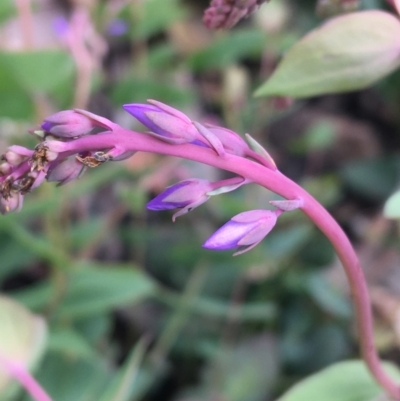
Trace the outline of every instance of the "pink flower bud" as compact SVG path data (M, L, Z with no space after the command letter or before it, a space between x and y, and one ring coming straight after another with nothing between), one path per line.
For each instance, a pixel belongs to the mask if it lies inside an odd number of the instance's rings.
M0 175L4 175L3 176L10 174L12 170L12 166L8 163L7 162L5 163L0 164Z
M144 125L151 130L152 134L160 139L170 143L176 144L189 143L200 139L201 142L205 142L199 134L189 118L183 113L167 105L157 101L149 100L149 104L125 104L123 107L126 111L132 115Z
M49 169L47 176L47 181L52 182L58 182L58 185L63 185L71 181L80 177L86 169L86 168L82 163L77 160L75 156L71 156L57 164Z
M97 124L93 119L74 110L66 110L54 114L46 118L41 126L42 129L47 133L60 138L73 138L88 135Z
M249 146L247 144L238 134L231 130L222 127L210 125L206 125L209 131L211 131L220 141L223 145L226 152L232 154L243 157L247 156L249 150Z
M5 214L7 214L11 212L19 212L21 209L23 205L23 195L19 192L15 191L11 191L9 196L5 198L6 197L0 197L0 213L4 215Z
M189 179L178 183L169 187L146 205L148 210L166 210L178 208L182 208L182 210L174 214L173 221L177 217L187 213L196 207L207 201L211 197L207 193L213 190L211 183L207 180L199 179Z
M228 222L218 230L204 243L203 247L208 249L217 250L224 250L238 248L240 250L233 255L235 256L248 251L260 243L265 236L272 230L276 223L279 216L282 212L281 210L254 210L241 213L235 216Z
M10 165L15 166L16 166L22 163L27 157L31 157L34 152L31 150L21 146L15 145L13 145L8 148L6 152L2 157L2 159L7 161Z

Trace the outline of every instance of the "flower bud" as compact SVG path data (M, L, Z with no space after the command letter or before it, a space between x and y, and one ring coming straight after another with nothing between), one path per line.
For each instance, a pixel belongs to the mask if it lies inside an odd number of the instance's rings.
M282 210L253 210L238 214L218 230L204 243L203 247L208 249L217 250L224 250L236 248L240 249L233 255L235 256L248 251L260 243L265 236L273 229Z
M23 195L19 192L15 191L11 191L9 196L5 197L0 197L0 213L4 215L5 214L7 214L11 212L19 212L21 209L23 205Z
M231 28L239 22L243 18L248 16L258 8L263 3L270 0L212 0L209 8L205 11L203 19L204 24L210 29L219 29L223 28L227 29Z
M54 114L46 118L41 126L42 129L47 133L60 138L71 138L83 136L89 134L92 130L97 125L93 119L74 110L66 110Z
M226 152L232 154L243 157L247 155L249 148L247 144L238 134L231 130L222 127L210 125L206 125L209 131L211 131L220 141L223 145Z
M10 174L12 170L12 166L9 163L5 162L0 164L0 175L4 176Z
M34 152L31 150L21 146L15 145L11 146L10 146L2 157L2 159L6 161L12 166L17 166L23 162L27 157L31 157Z
M198 179L189 179L178 183L169 187L146 205L148 210L168 210L178 208L182 208L182 210L174 214L173 221L177 217L187 213L196 207L207 201L211 197L207 193L213 190L211 184L208 180Z
M86 168L82 163L77 160L75 156L71 156L50 168L46 178L50 182L58 182L58 185L63 185L71 181L80 177L86 169Z
M123 107L126 111L132 115L144 125L151 130L151 134L164 141L175 144L189 143L195 141L200 138L201 143L205 141L203 139L199 134L189 118L183 113L169 106L157 101L149 100L149 104L125 104Z

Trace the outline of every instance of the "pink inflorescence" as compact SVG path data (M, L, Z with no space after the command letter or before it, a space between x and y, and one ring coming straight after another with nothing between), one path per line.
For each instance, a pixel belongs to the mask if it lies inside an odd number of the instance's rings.
M19 146L10 146L3 156L0 166L0 212L4 214L20 210L23 204L23 196L46 180L62 185L80 177L87 167L96 167L110 160L119 161L131 156L139 149L133 137L141 134L126 130L111 121L84 110L75 109L58 112L46 118L38 130L32 132L41 140L39 144L32 150ZM262 149L261 154L254 152L238 134L225 128L201 124L192 120L180 111L160 102L153 100L146 104L128 104L123 107L148 129L146 133L153 145L147 151L155 151L159 143L166 143L170 146L177 147L190 145L210 151L222 159L226 159L230 154L243 159L250 158L271 171L276 171L276 167L269 155ZM205 242L204 248L219 250L238 248L237 254L243 253L257 245L272 229L281 213L300 207L299 199L294 201L277 201L276 210L260 210L245 212L234 217ZM204 203L213 196L232 191L251 181L239 175L230 178L213 182L203 179L192 178L171 186L147 204L149 210L162 210L179 209L173 216L173 222L177 217L187 213Z
M263 3L270 0L212 0L209 8L205 10L203 21L206 26L210 29L227 29L231 28L239 22L243 18L247 17L252 13Z

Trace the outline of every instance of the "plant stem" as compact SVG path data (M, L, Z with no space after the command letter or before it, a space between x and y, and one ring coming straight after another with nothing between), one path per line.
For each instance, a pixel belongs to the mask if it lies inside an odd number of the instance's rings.
M48 394L47 394L34 378L22 365L7 358L3 356L0 356L0 365L7 373L18 381L32 397L36 401L52 401Z
M97 151L114 148L116 146L129 150L150 152L179 157L210 165L239 175L276 193L289 200L301 198L303 202L301 209L329 239L342 263L346 273L350 286L355 308L362 355L371 373L378 383L396 400L400 400L400 388L387 374L383 369L374 343L372 311L366 281L355 252L348 238L337 222L321 204L302 188L277 170L273 170L253 161L235 155L227 154L223 157L218 156L213 150L189 144L175 145L168 144L150 136L117 127L110 133L80 138L70 142L58 142L52 141L49 145L52 151L60 152L62 157L82 151Z

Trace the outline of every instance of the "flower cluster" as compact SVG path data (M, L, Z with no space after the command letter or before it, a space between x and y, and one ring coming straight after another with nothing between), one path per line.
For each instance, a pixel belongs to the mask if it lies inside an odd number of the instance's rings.
M125 130L113 122L84 110L75 109L58 112L46 118L38 130L32 132L41 140L39 144L32 150L19 146L11 146L3 156L0 168L0 212L4 214L22 209L24 195L41 184L45 180L62 185L80 177L87 167L96 167L105 162L122 160L133 155L136 150L136 143L132 137L135 132ZM244 159L249 158L272 171L276 171L276 167L271 157L252 137L246 137L254 150L236 133L226 128L202 124L192 120L180 111L158 101L151 100L146 104L128 104L123 107L148 129L147 133L155 144L165 143L173 147L190 144L210 151L217 156L224 159L231 155ZM220 250L238 248L237 254L243 253L257 245L273 228L280 214L302 206L299 200L293 201L276 201L273 205L277 210L255 210L242 213L234 217L205 242L204 248ZM189 179L171 186L148 203L147 208L151 210L180 209L173 216L173 220L206 202L210 197L234 190L251 181L238 175L231 178L214 182L203 179Z
M209 8L205 11L203 19L204 24L210 29L227 29L231 28L239 22L243 18L247 17L252 13L263 3L270 0L212 0Z
M45 119L40 129L31 132L42 141L36 147L34 151L21 146L10 146L1 157L0 172L0 213L5 214L12 212L17 212L22 208L24 195L40 185L46 180L57 183L61 185L79 177L85 169L84 163L80 162L79 158L87 155L81 154L74 156L63 155L65 157L59 157L58 153L52 151L44 145L44 141L49 142L56 140L64 142L72 141L77 138L91 133L96 127L102 129L110 128L107 120L84 111L72 110L66 110L52 115Z

